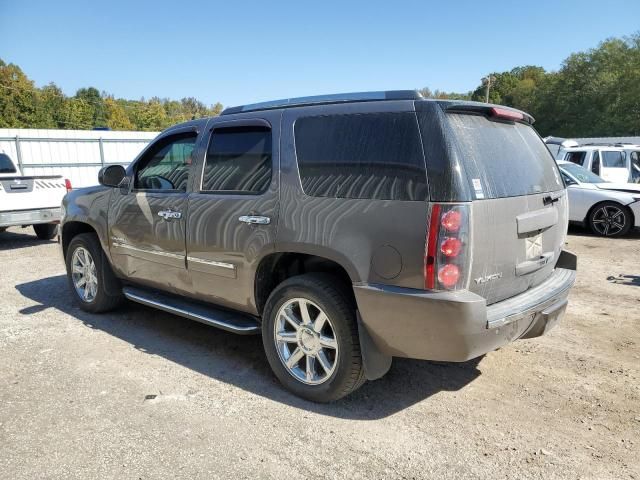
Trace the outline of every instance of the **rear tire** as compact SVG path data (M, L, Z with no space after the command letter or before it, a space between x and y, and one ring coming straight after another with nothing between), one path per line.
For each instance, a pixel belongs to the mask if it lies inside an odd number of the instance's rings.
M106 312L114 309L123 302L120 282L115 276L97 237L94 233L82 233L72 238L66 252L65 261L69 286L76 302L82 310L93 313ZM118 292L113 295L108 292Z
M286 388L300 397L316 402L330 402L346 396L361 386L365 379L356 320L356 309L353 301L346 293L339 279L327 274L313 273L293 277L278 285L267 300L263 314L262 337L267 358L274 373Z
M616 202L610 201L606 201L595 205L589 213L587 222L592 232L599 236L610 237L615 237L622 236L628 233L632 225L632 213L628 208Z
M49 224L36 224L32 226L38 238L42 240L51 240L57 236L58 230L58 224L53 224L47 223Z

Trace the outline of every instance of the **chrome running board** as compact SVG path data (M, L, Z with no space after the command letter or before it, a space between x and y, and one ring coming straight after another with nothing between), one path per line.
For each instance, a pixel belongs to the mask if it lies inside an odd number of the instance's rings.
M211 306L192 302L186 299L162 293L134 287L125 287L122 292L126 298L132 301L212 326L234 333L247 335L260 333L260 326L255 318L245 314L228 311Z

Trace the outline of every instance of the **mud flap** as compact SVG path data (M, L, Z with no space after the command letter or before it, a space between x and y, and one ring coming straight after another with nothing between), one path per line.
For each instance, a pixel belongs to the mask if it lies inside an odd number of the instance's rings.
M375 380L380 378L388 372L392 363L392 357L382 353L372 340L361 318L359 311L357 311L357 318L359 337L366 380Z
M562 250L560 254L557 262L554 268L560 268L577 271L577 256L573 253L566 250Z

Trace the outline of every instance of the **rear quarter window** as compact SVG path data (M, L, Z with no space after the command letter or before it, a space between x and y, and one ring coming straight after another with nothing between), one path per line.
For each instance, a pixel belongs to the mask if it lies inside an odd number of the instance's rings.
M391 200L426 200L428 192L425 163L416 116L411 112L396 113L355 114L306 117L297 119L294 126L296 154L303 191L310 196L342 198L357 198Z
M492 121L483 115L448 113L446 117L452 132L452 138L459 161L462 163L476 199L513 197L560 190L564 188L555 161L542 140L531 126L520 123Z

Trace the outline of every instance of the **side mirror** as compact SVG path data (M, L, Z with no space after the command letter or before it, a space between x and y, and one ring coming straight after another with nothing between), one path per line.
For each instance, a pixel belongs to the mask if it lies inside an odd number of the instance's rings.
M98 180L100 184L105 186L112 187L118 187L126 175L125 169L120 165L111 165L102 168L99 172L98 176Z

